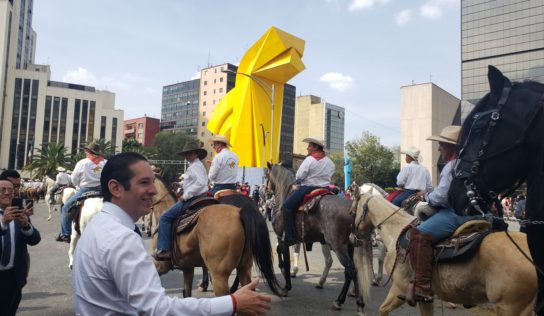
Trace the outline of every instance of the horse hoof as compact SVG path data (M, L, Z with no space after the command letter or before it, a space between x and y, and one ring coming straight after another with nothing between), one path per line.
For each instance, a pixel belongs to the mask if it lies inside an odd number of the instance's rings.
M340 303L338 301L334 301L332 306L331 309L334 310L338 311L342 309L342 307Z
M288 290L284 290L280 292L281 297L288 297Z
M207 287L205 287L199 286L197 290L199 292L207 292Z
M446 308L452 309L456 309L457 305L454 303L448 302L444 305L446 305Z
M47 221L50 221L52 218L50 215L47 219Z
M296 278L296 272L293 272L289 275L291 275L291 278Z
M319 289L323 289L323 285L321 284L317 284L316 283L315 288Z
M378 281L374 280L373 280L371 284L373 286L378 286L379 285Z
M353 289L351 290L346 294L350 297L356 297L356 294L354 289Z

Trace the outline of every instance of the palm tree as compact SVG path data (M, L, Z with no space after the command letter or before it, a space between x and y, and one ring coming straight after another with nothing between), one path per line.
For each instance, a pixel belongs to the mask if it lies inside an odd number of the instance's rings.
M145 147L140 143L136 140L132 138L127 138L129 139L124 139L122 143L122 152L133 152L138 153L142 155L148 159L152 159L156 157L156 154L153 147Z
M45 176L48 176L53 179L57 171L56 172L57 167L65 167L70 165L71 160L70 156L67 151L63 144L53 143L43 144L41 148L37 148L36 150L38 154L33 157L32 161L33 162L23 168L26 170L32 170L35 174L35 178L41 179Z

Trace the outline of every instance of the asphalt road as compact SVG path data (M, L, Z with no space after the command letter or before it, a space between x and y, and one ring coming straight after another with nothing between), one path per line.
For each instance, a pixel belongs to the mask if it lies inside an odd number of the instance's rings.
M52 315L57 316L74 314L72 306L71 271L68 267L68 244L54 241L59 229L59 212L55 212L51 221L47 221L47 210L43 201L35 205L35 214L32 218L32 222L39 230L42 236L42 241L37 246L29 247L31 259L30 273L27 284L23 290L22 301L19 308L18 315ZM324 289L320 290L314 287L318 280L323 267L323 260L319 245L315 244L313 252L308 252L310 271L304 272L302 254L299 275L293 281L293 289L288 297L284 298L272 297L272 309L267 315L356 315L356 304L353 298L348 297L342 311L332 311L330 307L332 302L338 295L343 282L343 269L334 255L333 265ZM172 271L160 278L169 295L182 297L182 274L178 271ZM480 308L467 310L462 307L454 309L449 309L438 300L435 304L435 315L490 315L489 310ZM377 315L378 308L385 297L388 288L382 288L372 287L371 300L365 308L367 315ZM194 295L198 297L209 297L214 296L212 292L199 293L195 290L201 278L201 269L197 267L193 289ZM416 310L410 306L404 305L393 313L393 315L417 315ZM269 292L265 284L260 284L258 291ZM281 284L283 284L279 269L275 269ZM271 240L276 241L275 235L271 231ZM149 239L146 243L149 249Z

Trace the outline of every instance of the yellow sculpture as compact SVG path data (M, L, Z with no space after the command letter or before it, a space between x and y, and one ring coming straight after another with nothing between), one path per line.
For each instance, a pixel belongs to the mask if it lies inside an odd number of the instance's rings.
M226 136L230 141L233 151L239 156L240 166L251 167L265 167L267 162L278 163L280 131L284 84L305 68L301 60L304 48L304 41L272 26L246 53L242 59L238 68L235 86L218 104L214 110L207 126L212 133Z

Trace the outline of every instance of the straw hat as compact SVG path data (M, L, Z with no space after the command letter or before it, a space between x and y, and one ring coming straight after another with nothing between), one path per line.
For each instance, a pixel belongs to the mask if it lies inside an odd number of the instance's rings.
M415 160L415 161L419 161L420 157L420 150L417 148L413 146L401 151L401 154L405 154L409 156Z
M63 167L60 167L60 166L55 169L59 172L64 172L67 170Z
M97 144L93 142L91 142L86 148L85 146L85 150L90 152L95 155L99 156L103 156L103 155L100 151L100 146Z
M231 145L226 137L222 135L215 135L211 137L210 142L220 142L225 144L230 147L231 147Z
M321 146L324 150L326 147L323 141L315 138L309 137L302 140L304 141L302 142L315 144Z
M72 170L67 170L66 173L70 175L71 173L72 175Z
M201 146L200 142L195 141L191 141L186 143L182 151L177 153L178 155L182 155L193 151L197 152L198 156L199 161L200 160L204 159L207 155L207 151L201 147Z
M443 143L456 144L458 143L458 140L461 129L461 126L453 125L452 126L448 126L443 129L439 135L434 135L427 138L427 140L443 142Z

